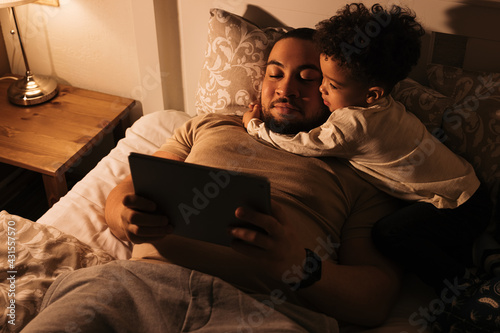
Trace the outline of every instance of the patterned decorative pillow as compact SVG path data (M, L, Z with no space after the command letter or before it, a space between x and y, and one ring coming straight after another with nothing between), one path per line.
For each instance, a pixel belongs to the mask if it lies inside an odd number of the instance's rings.
M430 86L444 95L452 97L455 102L460 102L467 98L469 99L476 98L481 100L499 95L500 73L493 73L470 71L455 67L436 64L429 64L427 70L427 74Z
M239 16L220 9L210 9L208 40L204 63L199 80L195 104L198 114L212 113L241 114L247 109L248 104L260 97L261 84L264 74L268 55L274 43L287 30L283 28L261 28Z
M442 120L444 111L453 104L453 100L449 97L445 96L440 93L409 78L406 78L398 83L391 92L391 94L395 100L401 102L407 109L418 117L430 132L438 136L441 130Z
M113 257L101 250L93 249L72 236L67 235L55 228L28 220L2 211L0 217L0 299L4 301L0 303L5 305L0 310L0 322L1 332L19 332L32 319L37 315L44 295L51 284L60 274L80 268L102 264L112 261Z
M443 118L443 128L447 136L445 143L451 149L464 157L473 164L479 178L491 187L496 186L500 183L500 73L485 73L469 71L444 65L430 64L427 71L430 86L438 91L453 98L455 104L449 109L445 111Z

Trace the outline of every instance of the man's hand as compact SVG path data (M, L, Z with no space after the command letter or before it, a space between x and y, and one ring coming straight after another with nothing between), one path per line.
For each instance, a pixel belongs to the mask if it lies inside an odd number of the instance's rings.
M169 223L167 217L156 212L156 204L145 198L135 195L132 179L129 175L111 191L107 199L105 209L105 214L106 222L114 235L118 238L125 241L130 241L134 243L143 243L158 240L171 233L173 228ZM173 154L161 151L157 151L154 156L180 161L185 160Z
M156 213L156 204L149 200L134 194L129 194L124 197L122 202L123 206L121 217L123 231L127 239L134 243L143 243L150 242L161 239L173 232L173 227L170 225L166 216Z
M305 252L304 247L300 242L293 228L288 221L281 206L272 200L272 215L266 215L245 207L240 207L235 211L235 215L238 219L252 224L266 231L265 233L242 227L235 227L230 229L230 234L236 238L232 245L232 247L235 251L255 259L271 277L277 280L281 280L284 272L296 266L302 267L303 262L305 258Z
M251 119L256 118L260 119L261 109L261 105L257 103L251 103L249 106L249 110L244 113L242 121L243 121L243 125L244 125L246 129L249 123Z

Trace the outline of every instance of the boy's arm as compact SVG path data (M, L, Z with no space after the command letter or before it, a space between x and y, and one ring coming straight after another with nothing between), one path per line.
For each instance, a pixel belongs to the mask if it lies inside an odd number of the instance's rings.
M345 139L346 131L339 128L340 122L335 124L331 121L326 122L320 126L308 131L302 131L294 135L275 133L265 126L260 118L260 105L250 105L251 109L244 114L242 121L249 134L270 143L276 147L298 155L315 157L324 156L333 156L343 158L351 158L355 149L350 150L345 148L346 144ZM356 147L356 141L350 143L351 147Z

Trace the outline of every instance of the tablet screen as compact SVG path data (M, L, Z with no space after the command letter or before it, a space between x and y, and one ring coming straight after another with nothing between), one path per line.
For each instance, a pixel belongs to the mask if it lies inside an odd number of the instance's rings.
M231 242L231 237L226 230L232 225L242 225L246 227L253 228L242 221L235 218L234 213L238 206L247 206L264 213L270 213L270 184L265 178L233 171L215 168L136 153L130 153L129 160L132 179L136 194L152 200L159 206L159 210L167 216L174 229L174 234L203 241L229 246Z

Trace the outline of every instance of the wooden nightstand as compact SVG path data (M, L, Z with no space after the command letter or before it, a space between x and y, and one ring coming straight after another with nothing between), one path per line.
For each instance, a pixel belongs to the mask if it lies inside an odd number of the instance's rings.
M68 192L65 173L89 151L107 134L113 131L115 142L124 136L125 129L130 125L128 115L135 102L134 100L86 90L63 85L59 85L59 93L55 98L43 104L24 107L11 104L7 97L7 90L13 79L0 80L0 162L26 169L42 174L47 198L50 206L58 201L60 197Z

